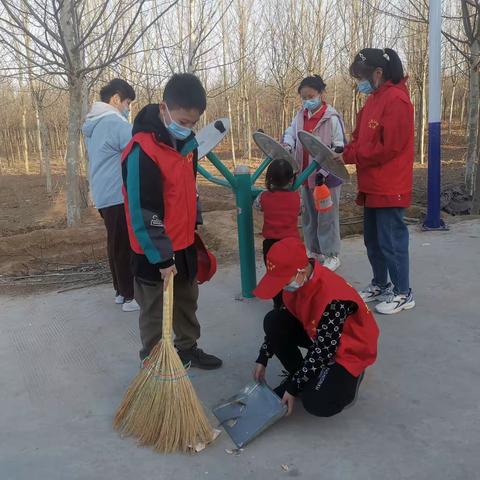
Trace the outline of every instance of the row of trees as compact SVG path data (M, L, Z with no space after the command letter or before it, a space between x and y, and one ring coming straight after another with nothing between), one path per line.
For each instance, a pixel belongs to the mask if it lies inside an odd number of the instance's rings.
M415 105L418 162L425 162L428 83L428 1L421 0L189 0L0 0L0 104L3 108L0 148L1 162L21 163L28 173L31 162L40 162L40 171L45 177L47 191L51 190L51 158L63 158L66 166L67 222L72 226L80 220L79 174L82 158L80 127L89 105L103 83L115 76L125 78L136 88L138 99L134 111L146 103L159 100L164 82L173 72L186 71L196 73L208 88L209 104L203 123L220 116L229 116L233 125L229 146L233 162L247 162L252 156L251 132L259 127L279 138L299 105L297 86L303 76L319 72L327 82L330 102L341 112L350 131L362 102L348 73L348 67L354 54L365 46L397 48L404 60L410 79L411 96ZM475 175L475 166L478 162L479 120L480 4L475 0L453 0L444 4L444 64L443 117L449 134L459 130L466 136L468 146L465 181L469 190L476 193L476 208L480 210L480 175Z

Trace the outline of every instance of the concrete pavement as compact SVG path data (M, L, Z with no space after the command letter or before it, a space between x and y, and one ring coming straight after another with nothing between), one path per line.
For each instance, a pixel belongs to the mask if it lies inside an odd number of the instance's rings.
M381 336L378 362L366 374L357 404L336 417L320 420L307 415L299 403L293 416L276 424L236 457L224 451L234 446L224 432L211 447L197 455L159 455L146 448L138 448L131 439L121 439L111 428L112 414L137 370L139 345L136 315L123 313L114 305L111 288L105 286L57 294L53 293L23 297L0 297L0 480L116 480L149 478L161 480L235 479L281 479L289 477L336 480L479 480L480 476L480 221L458 223L447 233L423 233L412 230L412 279L418 307L412 311L389 317L377 315ZM251 380L251 370L262 339L261 323L270 304L256 300L238 301L239 275L235 267L220 271L211 284L201 287L199 316L204 327L200 346L223 357L226 365L216 372L192 371L192 381L207 410ZM368 283L371 274L361 238L346 239L341 272L355 287ZM266 373L272 384L276 384L279 365L275 360Z

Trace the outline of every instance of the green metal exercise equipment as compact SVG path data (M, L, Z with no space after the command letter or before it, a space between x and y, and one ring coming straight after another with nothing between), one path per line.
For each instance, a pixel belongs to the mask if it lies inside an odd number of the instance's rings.
M242 165L237 166L233 174L211 150L205 156L224 178L216 176L207 171L202 165L198 164L198 173L214 184L231 189L235 195L237 214L237 220L241 278L242 297L252 298L254 289L256 285L256 268L254 238L253 209L253 203L255 198L263 189L254 185L273 159L267 156L256 170L251 174L248 166ZM311 174L319 168L319 164L315 161L297 177L293 186L294 190L298 189ZM211 129L212 124L217 130L228 129L226 119L221 119L206 127ZM202 131L197 134L197 138L203 138Z

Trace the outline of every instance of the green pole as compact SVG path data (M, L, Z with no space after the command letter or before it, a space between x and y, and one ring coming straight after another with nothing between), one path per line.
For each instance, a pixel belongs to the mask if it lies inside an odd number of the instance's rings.
M210 161L225 178L230 184L234 189L235 187L235 178L229 170L213 152L209 152L206 156Z
M242 296L246 298L253 298L253 290L256 286L256 266L255 257L254 236L252 198L252 179L247 166L238 166L235 172L236 188L234 190L236 195L238 235L241 275Z
M307 180L309 176L313 173L319 168L319 165L314 159L309 166L302 172L300 174L297 178L292 188L292 190L296 190L301 187L302 184Z
M257 169L252 176L252 184L255 184L256 182L263 172L269 165L272 161L271 157L266 157L262 163Z
M231 189L232 187L230 183L226 180L215 176L208 172L205 168L200 165L197 165L197 169L198 173L202 175L205 178L215 184L226 187Z

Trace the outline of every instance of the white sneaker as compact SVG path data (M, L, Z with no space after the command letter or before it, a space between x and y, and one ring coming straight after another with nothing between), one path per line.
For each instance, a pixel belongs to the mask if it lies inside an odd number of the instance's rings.
M371 283L369 286L363 289L358 292L360 296L366 304L370 302L375 301L383 302L387 300L391 297L393 293L392 289L393 287L391 283L388 283L386 287L382 288L378 286Z
M323 263L323 266L334 272L340 267L341 263L340 259L336 256L328 256L330 257L325 257L325 259Z
M120 305L124 303L125 300L123 296L121 295L116 295L115 298L115 304L116 304Z
M416 305L411 289L408 294L394 295L393 293L387 300L381 303L376 306L376 312L387 315L394 314L398 313L405 310L413 309Z
M132 312L140 310L140 308L137 302L133 299L129 301L125 301L122 306L122 310L125 312Z

